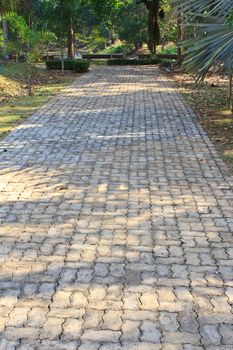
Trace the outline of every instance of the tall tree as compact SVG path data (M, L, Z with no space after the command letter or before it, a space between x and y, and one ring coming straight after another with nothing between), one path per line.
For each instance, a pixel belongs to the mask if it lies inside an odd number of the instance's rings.
M147 12L143 4L138 4L133 2L126 7L124 7L120 10L116 20L115 26L119 37L119 39L126 41L128 44L132 44L136 50L142 47L143 43L146 43L148 38L147 27Z
M30 28L27 24L24 18L12 12L5 15L5 17L9 25L10 29L10 40L8 44L10 51L14 50L17 54L23 54L27 68L28 82L28 91L29 95L32 95L32 84L33 66L42 56L46 49L48 42L52 42L54 39L54 34L52 33L43 31L43 32L36 31Z
M150 50L152 54L156 54L156 46L159 44L160 38L159 15L160 13L160 0L138 0L139 3L143 3L145 6L148 12L148 34L149 38L148 42L149 50Z
M37 18L36 17L38 12L37 11L40 5L40 0L18 0L18 13L25 18L25 20L30 28L31 28L35 27Z
M15 10L18 4L18 1L16 0L10 0L8 1L4 0L0 0L0 15L2 22L3 34L4 42L4 46L6 46L9 38L8 24L6 19L4 18L4 14L10 11L11 11Z
M162 0L91 0L94 5L97 13L101 20L108 24L111 24L111 20L115 13L121 8L130 4L134 2L138 4L144 4L147 10L148 16L148 45L150 50L152 54L156 54L156 47L159 43L160 39L160 32L159 19L164 17L164 12L161 8Z
M54 32L58 38L60 43L64 48L64 38L66 38L66 44L69 58L73 59L75 55L75 35L78 27L79 21L79 17L85 2L82 0L41 0L40 11L44 22L41 24L49 30Z
M38 25L39 28L43 28L56 34L57 42L61 52L62 70L64 72L64 47L66 46L67 36L67 20L64 13L63 8L64 2L61 0L42 0L39 8L40 18Z
M93 5L98 16L100 20L110 27L112 24L112 20L117 11L128 4L132 3L133 0L91 0L92 5Z

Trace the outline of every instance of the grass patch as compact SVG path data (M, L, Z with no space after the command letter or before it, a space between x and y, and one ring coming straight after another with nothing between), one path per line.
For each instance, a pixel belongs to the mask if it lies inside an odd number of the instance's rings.
M1 65L1 76L5 77L17 83L23 84L27 84L27 71L28 69L26 64L22 62L18 63L10 62L6 62ZM45 70L43 65L40 65L33 67L33 71L34 75L33 81L36 85L36 83L47 79L48 77L46 70Z
M0 80L0 137L4 136L25 119L31 115L58 93L62 91L64 87L68 85L78 77L70 72L65 72L62 76L60 72L53 71L53 72L48 71L42 67L34 67L35 74L33 80L34 87L33 89L34 93L33 96L27 96L27 86L26 67L24 63L7 63L4 67Z

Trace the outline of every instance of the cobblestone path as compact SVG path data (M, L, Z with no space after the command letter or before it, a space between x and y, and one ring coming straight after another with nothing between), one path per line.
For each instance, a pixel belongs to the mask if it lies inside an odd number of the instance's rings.
M51 350L233 350L233 204L232 179L227 174L212 145L191 111L169 81L155 67L117 68L101 67L83 76L75 83L1 141L0 214L0 350L27 350L38 349Z

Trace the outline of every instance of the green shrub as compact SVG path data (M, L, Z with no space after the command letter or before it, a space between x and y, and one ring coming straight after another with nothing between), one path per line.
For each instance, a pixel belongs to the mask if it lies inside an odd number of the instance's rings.
M75 60L73 64L73 68L76 73L83 73L87 72L90 66L90 61L84 60Z
M147 59L151 59L152 57L152 55L150 54L138 54L138 58L141 60Z
M176 60L162 59L161 62L161 66L165 68L169 68L178 63L177 62Z
M174 45L168 45L170 44L166 45L164 49L160 48L162 47L158 48L157 54L177 54L177 46L173 44Z
M77 73L82 73L87 72L90 65L90 62L85 60L74 60L76 61L70 60L64 60L64 69L67 70L73 70ZM46 62L47 69L52 70L60 70L62 69L62 65L61 60L50 60Z
M131 51L132 51L133 47L133 46L127 43L127 44L120 43L119 45L118 43L114 45L106 48L106 49L99 53L108 54L126 54Z
M47 69L52 70L60 70L62 69L62 65L61 60L48 60L50 61L46 61L46 65ZM64 60L64 69L67 70L73 70L74 61L70 60Z
M125 65L148 65L157 64L161 63L161 59L156 58L154 58L149 59L137 59L133 60L129 59L111 59L107 61L107 63L109 66L118 65L124 66Z

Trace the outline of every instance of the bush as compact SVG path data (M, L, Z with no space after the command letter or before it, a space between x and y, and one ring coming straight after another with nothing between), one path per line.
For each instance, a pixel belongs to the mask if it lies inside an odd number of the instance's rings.
M46 61L46 65L47 69L52 70L60 70L62 69L62 65L61 60L48 60L50 61ZM64 69L67 70L73 70L74 61L70 60L64 60Z
M64 69L67 70L73 70L77 73L83 73L88 71L90 64L90 62L85 60L75 60L77 61L69 60L64 60ZM47 69L52 70L60 70L62 69L62 65L61 60L50 60L46 62Z
M177 55L177 51L178 51L177 47L174 43L170 43L164 46L166 47L162 48L162 46L159 46L157 52L159 54L172 54Z
M133 46L129 44L125 44L121 43L122 44L116 44L112 46L108 47L100 53L109 54L126 54L131 51L132 51L133 47Z
M83 73L87 72L90 66L90 61L84 60L77 60L73 62L73 68L76 73Z
M165 68L169 68L175 65L176 63L177 65L177 61L176 60L162 59L161 64L162 67Z
M153 58L149 59L137 59L133 60L127 59L111 59L107 61L107 63L109 66L118 65L124 66L125 65L148 65L157 64L161 63L161 60L157 58Z
M142 60L147 59L152 59L153 58L151 54L138 54L138 58Z

